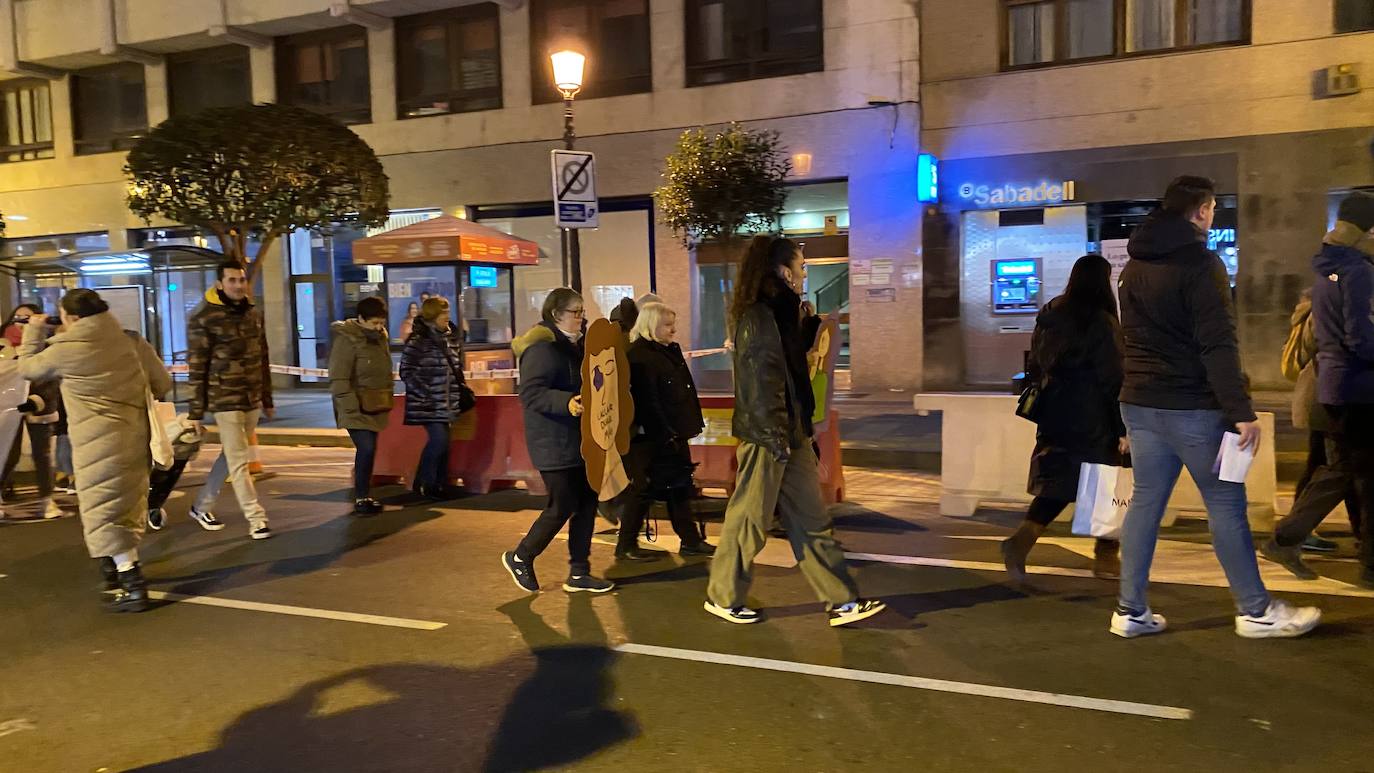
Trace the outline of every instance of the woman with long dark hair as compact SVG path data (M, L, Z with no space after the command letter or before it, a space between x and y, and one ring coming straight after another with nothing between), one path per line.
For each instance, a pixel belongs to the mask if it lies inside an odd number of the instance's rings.
M806 312L801 297L806 276L802 252L796 243L783 237L759 236L753 240L740 267L730 315L733 322L735 399L732 423L733 435L739 439L737 484L729 502L711 572L705 611L733 623L757 623L761 614L745 606L754 559L764 545L775 511L779 513L803 575L826 606L831 626L844 626L872 616L885 609L881 601L860 599L820 494L817 457L812 445L814 401L806 359L819 327L819 319Z
M1119 465L1129 448L1118 402L1123 376L1123 353L1117 305L1111 286L1111 264L1101 255L1089 254L1075 262L1065 293L1049 302L1038 315L1032 341L1028 377L1042 385L1036 445L1031 458L1028 491L1034 498L1021 525L1001 546L1007 570L1014 583L1026 580L1025 563L1028 553L1049 524L1076 499L1080 467L1084 462ZM1119 543L1114 540L1096 540L1093 575L1106 579L1119 576Z

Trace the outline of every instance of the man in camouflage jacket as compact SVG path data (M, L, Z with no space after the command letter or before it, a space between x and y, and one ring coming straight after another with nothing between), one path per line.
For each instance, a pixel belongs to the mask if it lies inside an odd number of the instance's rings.
M206 413L213 414L223 448L189 514L205 530L218 531L225 527L211 511L226 479L231 483L242 511L248 521L251 539L268 539L272 534L249 472L250 452L249 439L255 430L261 413L270 419L276 414L272 400L268 351L262 317L252 304L246 272L241 264L231 261L219 265L216 285L206 292L205 302L187 322L188 376L191 394L188 418L199 427Z

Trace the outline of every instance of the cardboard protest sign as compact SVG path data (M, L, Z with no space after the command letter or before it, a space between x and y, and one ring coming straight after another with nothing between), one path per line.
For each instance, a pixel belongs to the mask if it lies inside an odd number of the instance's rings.
M834 374L842 342L837 313L833 313L823 318L812 349L808 354L808 362L811 387L815 401L815 410L812 417L812 422L816 433L827 429L830 409L834 400Z
M626 351L626 341L620 326L602 318L592 323L586 334L585 354L582 365L582 382L581 451L585 462L589 485L597 492L600 501L609 501L625 489L629 482L621 456L628 452L634 412L629 383L630 373Z

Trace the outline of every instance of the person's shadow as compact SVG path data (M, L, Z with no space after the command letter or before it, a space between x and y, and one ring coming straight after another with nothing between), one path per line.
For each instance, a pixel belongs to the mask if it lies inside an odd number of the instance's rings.
M532 612L524 601L502 608L521 629L532 650L482 668L466 669L430 663L392 663L360 667L304 685L282 701L246 712L224 731L217 749L136 769L141 773L265 773L309 771L522 771L568 765L636 735L634 719L609 707L609 667L616 655L601 640L576 644L575 637L561 637ZM574 602L569 618L575 631L585 626L590 609Z

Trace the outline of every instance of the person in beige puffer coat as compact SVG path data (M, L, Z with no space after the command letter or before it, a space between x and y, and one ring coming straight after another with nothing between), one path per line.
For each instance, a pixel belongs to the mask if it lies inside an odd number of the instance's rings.
M77 477L77 495L88 554L100 560L107 588L116 594L109 608L116 611L141 611L147 607L147 589L137 562L137 547L145 530L151 457L147 397L149 389L159 398L171 388L171 379L153 347L144 339L125 331L96 292L82 288L68 293L61 302L61 317L66 330L46 339L47 327L37 315L25 329L17 363L20 374L31 381L60 378L62 395L67 409Z

